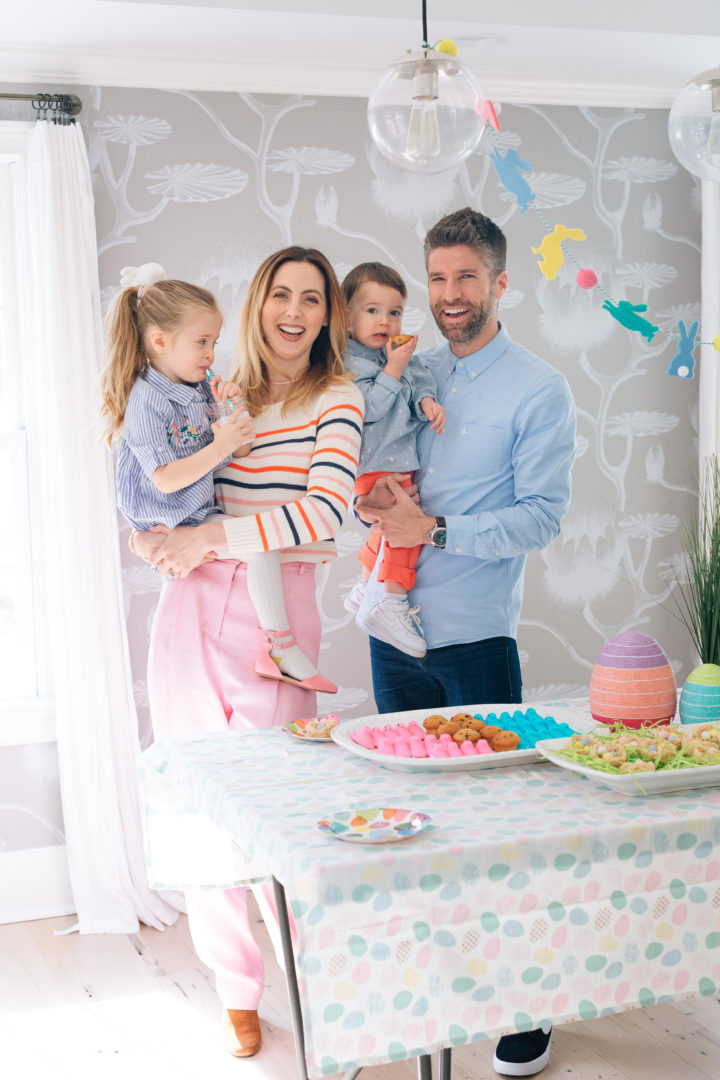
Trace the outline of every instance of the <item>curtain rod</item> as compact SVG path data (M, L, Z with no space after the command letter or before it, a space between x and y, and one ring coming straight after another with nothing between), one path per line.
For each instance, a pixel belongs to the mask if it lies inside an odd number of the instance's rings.
M0 93L0 99L32 101L33 107L42 110L47 108L74 116L80 113L82 108L82 102L77 96L68 94L50 94L39 92L22 94L6 93Z

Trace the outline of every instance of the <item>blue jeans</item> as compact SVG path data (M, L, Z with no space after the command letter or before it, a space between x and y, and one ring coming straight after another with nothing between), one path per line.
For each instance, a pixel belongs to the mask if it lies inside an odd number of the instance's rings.
M516 642L511 638L500 637L430 649L422 659L414 658L388 644L370 636L370 648L374 696L379 713L401 711L425 708L429 709L486 703L520 703L522 699L522 682Z

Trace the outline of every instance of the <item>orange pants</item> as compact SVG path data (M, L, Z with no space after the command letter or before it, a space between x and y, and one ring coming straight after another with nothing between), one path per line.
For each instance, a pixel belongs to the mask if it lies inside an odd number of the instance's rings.
M415 568L422 545L410 548L391 547L386 541L383 548L383 558L379 568L377 578L378 582L392 581L407 590L411 590L415 582ZM369 538L359 554L359 560L368 571L372 572L379 552L382 535L380 530L372 529ZM354 486L354 495L359 496L369 494L377 479L390 474L386 471L361 474L357 479ZM412 477L401 483L402 488L412 484Z

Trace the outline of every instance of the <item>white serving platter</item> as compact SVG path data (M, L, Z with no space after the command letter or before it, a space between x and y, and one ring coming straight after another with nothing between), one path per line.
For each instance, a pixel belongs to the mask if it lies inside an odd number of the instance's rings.
M343 721L330 732L333 740L344 749L368 761L388 769L409 773L470 772L479 772L493 769L531 765L543 762L546 758L537 747L512 751L455 758L406 758L383 754L376 750L370 750L355 743L351 738L352 733L362 727L383 727L387 724L408 723L413 720L421 725L423 719L432 713L450 716L461 711L484 715L493 712L499 715L503 711L527 710L533 708L542 716L553 716L559 722L566 722L577 732L585 732L596 724L589 715L585 720L579 709L567 709L563 712L556 712L557 706L539 703L518 705L492 704L435 709L418 710L370 716ZM558 742L567 742L566 736Z
M538 740L536 750L552 763L560 767L583 776L598 786L608 788L626 796L641 797L648 795L679 792L691 789L720 785L720 765L704 765L693 768L662 770L655 772L629 773L609 773L588 767L567 758L556 752L567 745L567 738ZM687 725L688 730L701 725Z

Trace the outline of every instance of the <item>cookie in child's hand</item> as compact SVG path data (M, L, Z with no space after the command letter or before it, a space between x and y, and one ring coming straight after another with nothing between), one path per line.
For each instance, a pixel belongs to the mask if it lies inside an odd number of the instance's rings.
M391 337L391 341L393 345L397 347L403 345L411 340L411 335L403 334L399 334Z

